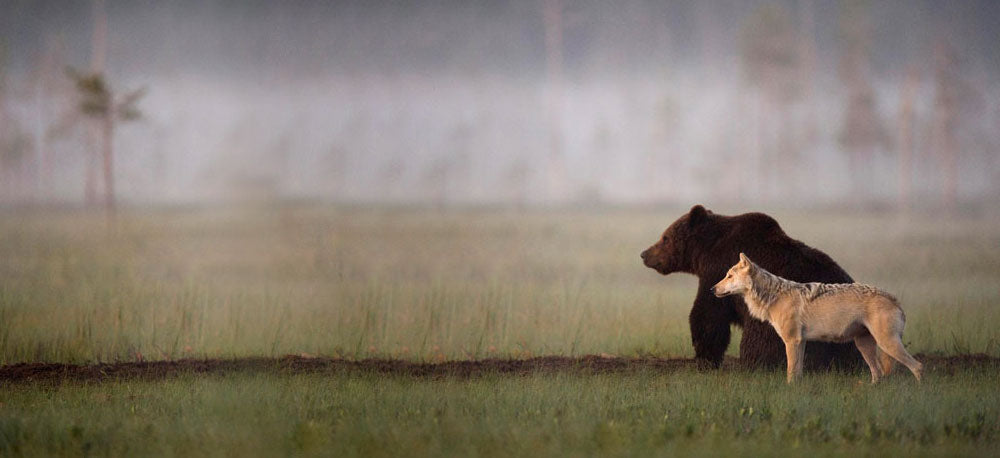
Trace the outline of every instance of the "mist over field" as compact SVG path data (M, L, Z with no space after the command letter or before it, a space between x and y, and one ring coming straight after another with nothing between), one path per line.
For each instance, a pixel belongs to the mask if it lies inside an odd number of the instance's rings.
M99 72L116 94L147 88L137 105L143 119L114 126L114 174L117 198L127 204L245 202L305 199L329 202L438 205L607 203L618 204L721 202L744 205L891 204L942 206L993 200L1000 192L1000 4L990 1L716 1L712 2L494 1L451 2L79 1L6 0L0 8L0 203L83 203L103 194L99 140L91 119L79 116L79 93L64 69Z

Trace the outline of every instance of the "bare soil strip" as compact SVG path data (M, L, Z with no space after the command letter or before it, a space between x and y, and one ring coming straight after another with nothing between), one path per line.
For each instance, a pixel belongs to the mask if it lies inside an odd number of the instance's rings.
M572 357L550 356L521 359L458 360L433 363L380 359L349 360L345 359L289 355L281 358L189 359L165 361L108 363L85 365L50 363L22 363L0 367L0 383L47 383L67 381L96 382L135 379L154 380L186 375L222 375L234 373L298 374L305 373L373 373L386 375L439 378L448 377L466 378L494 374L519 375L560 372L594 374L607 373L631 373L643 371L668 373L684 370L696 370L698 366L694 359L672 359L648 357L634 358L595 356ZM921 355L915 356L925 364L925 372L950 374L969 369L1000 369L1000 358L981 354L950 356ZM737 359L727 358L722 370L743 371Z

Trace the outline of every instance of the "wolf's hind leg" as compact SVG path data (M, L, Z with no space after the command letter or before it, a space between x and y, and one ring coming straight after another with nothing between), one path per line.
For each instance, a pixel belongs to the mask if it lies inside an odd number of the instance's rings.
M878 348L875 340L871 334L868 334L854 339L855 344L865 361L868 365L871 373L871 383L875 384L882 375L880 364L878 357Z
M887 353L876 347L878 360L883 377L888 376L892 372L895 362L892 356Z
M797 355L797 359L795 369L796 378L802 376L805 359L805 355L806 341L802 339L796 350Z
M880 336L876 337L876 341L880 349L890 355L908 368L919 381L922 379L922 364L910 355L905 349L902 343L899 335L891 335L887 336Z

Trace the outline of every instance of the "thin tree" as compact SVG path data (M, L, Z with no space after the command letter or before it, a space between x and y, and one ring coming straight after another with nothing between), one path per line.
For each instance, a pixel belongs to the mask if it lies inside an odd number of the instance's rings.
M75 84L80 98L79 110L83 115L96 121L100 128L101 153L105 194L104 205L109 222L114 220L116 208L113 165L114 161L113 139L116 122L141 120L142 115L136 106L138 102L146 93L145 87L118 96L112 91L103 75L99 73L83 74L71 68L66 71Z
M36 57L31 75L32 82L31 97L33 101L32 130L32 139L35 161L35 187L41 199L52 198L54 188L54 171L56 143L60 140L70 136L78 124L77 120L82 115L71 105L73 88L72 83L62 78L61 72L65 65L65 44L59 35L46 36L41 52Z
M30 148L30 139L14 115L9 111L8 102L11 92L8 87L7 70L5 51L2 41L0 43L0 181L4 186L0 191L0 197L9 198L13 200L23 199L28 168L28 152Z
M967 61L959 46L943 36L938 39L933 51L935 92L932 106L931 147L938 157L940 164L939 170L942 175L942 195L946 209L950 211L956 208L962 169L961 164L963 160L969 160L969 154L984 148L985 130L992 127L982 123L986 113L985 96L970 79L965 65Z
M543 13L546 73L547 87L547 109L548 151L546 169L548 173L548 184L549 198L560 199L565 189L567 172L563 150L562 125L563 95L563 30L564 8L561 0L543 0Z
M768 198L773 193L779 172L787 176L798 160L791 127L792 106L803 96L801 35L795 27L789 12L779 5L769 4L756 9L747 20L743 34L742 61L745 80L753 90L757 114L756 119L757 152L759 160L757 170L761 193Z
M941 171L943 179L943 192L944 204L949 211L954 209L957 198L958 164L958 142L957 138L960 98L963 82L959 77L958 58L956 49L946 40L941 40L935 45L934 53L935 95L933 103L933 122L932 129L933 147L942 163Z
M797 4L800 27L799 52L802 61L799 67L802 95L803 109L800 130L797 135L797 143L804 145L814 144L818 136L817 106L816 105L814 80L817 72L817 54L815 8L813 0L799 0Z
M841 57L840 76L847 89L848 98L843 121L838 140L841 146L847 151L853 190L856 194L867 194L871 180L871 164L875 151L888 145L888 134L879 114L875 91L870 81L870 65L872 42L867 2L863 0L844 0L840 18L841 36L844 42L844 51Z
M680 111L675 100L668 93L661 96L655 107L655 111L651 117L649 149L643 162L642 179L648 186L649 195L654 199L664 199L677 189L677 180L680 175L676 167L672 165L676 159L673 157L671 143L676 135L677 127L680 123Z
M91 52L89 66L89 73L95 75L104 74L107 57L108 18L104 0L92 0L92 8ZM101 135L99 126L95 123L90 123L87 127L87 135L85 149L87 156L85 165L86 169L85 182L85 201L88 205L97 202L97 177L98 161L97 144Z
M899 185L899 203L901 211L907 211L911 204L912 182L912 169L914 145L915 103L919 81L919 75L916 67L911 67L908 71L901 88L899 117L898 122L898 140L897 145L898 151Z

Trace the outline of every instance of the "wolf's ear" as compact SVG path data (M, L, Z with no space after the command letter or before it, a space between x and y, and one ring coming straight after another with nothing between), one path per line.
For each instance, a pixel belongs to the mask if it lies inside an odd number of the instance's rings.
M739 255L740 261L740 263L745 264L750 264L750 260L749 259L745 254L741 252Z
M698 224L702 222L710 212L701 205L694 205L689 212L689 225L693 226Z

